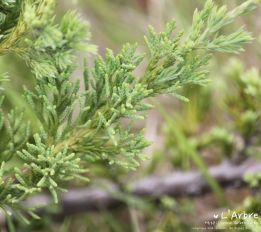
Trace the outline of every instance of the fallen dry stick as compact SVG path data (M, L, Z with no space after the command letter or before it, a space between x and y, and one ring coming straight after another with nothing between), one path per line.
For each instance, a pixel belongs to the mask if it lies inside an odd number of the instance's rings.
M162 196L167 195L175 197L194 197L203 195L212 191L201 172L196 170L187 172L177 171L163 177L150 176L133 183L133 189L130 193L135 196L146 197L152 198L156 200ZM61 212L53 216L57 219L61 219L69 215L92 210L96 210L100 207L105 208L112 208L124 203L120 200L113 197L113 193L118 192L120 187L112 183L106 185L106 191L104 188L92 187L81 189L72 189L67 192L59 196L59 202L61 206ZM232 188L237 188L245 186L243 178L247 172L257 173L261 171L261 163L251 159L250 159L239 165L235 165L226 160L219 165L210 167L209 170L210 174L214 177L221 187L225 189ZM52 198L47 195L40 195L28 200L26 204L29 205L34 205L45 202L48 206L52 201ZM46 213L45 208L42 208L37 211L38 214L42 214Z

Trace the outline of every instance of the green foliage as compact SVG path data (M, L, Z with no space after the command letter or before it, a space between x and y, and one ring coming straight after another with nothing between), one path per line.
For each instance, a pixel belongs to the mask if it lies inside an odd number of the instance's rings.
M228 111L235 123L234 126L235 129L240 131L242 137L248 141L254 134L258 132L258 123L260 119L260 109L261 93L260 89L261 85L260 76L258 71L255 67L247 71L244 70L244 66L241 61L235 60L231 60L230 64L230 68L226 70L227 73L234 85L240 88L231 88L230 95L227 91L227 95L225 99Z
M18 109L12 110L11 111L7 116L8 121L9 125L7 126L5 122L5 118L3 110L1 108L0 113L0 126L1 140L0 147L1 157L1 161L6 161L10 160L15 153L24 146L27 141L28 141L30 134L30 122L26 123L28 124L23 124L23 116L24 112L19 113ZM3 95L1 100L0 98L0 106L1 106L4 98Z
M251 34L240 29L233 33L226 36L218 34L220 29L225 25L232 22L237 16L245 14L254 9L258 2L250 0L228 13L225 7L217 8L211 0L207 1L202 11L195 10L191 29L187 37L181 40L183 31L178 32L173 39L171 35L176 26L174 19L166 25L166 31L156 35L153 28L149 25L149 38L144 38L152 54L143 77L136 77L133 72L146 55L135 54L138 45L131 46L127 44L122 47L122 51L116 57L111 49L107 49L105 61L101 56L97 56L91 77L85 60L84 77L85 91L80 92L80 79L74 83L69 79L75 68L73 51L77 50L89 53L95 52L95 47L86 43L90 36L88 24L80 20L79 16L74 12L69 12L64 15L59 25L54 24L54 9L56 1L49 1L45 0L33 1L26 1L2 1L1 10L3 17L1 27L0 53L13 52L23 59L32 70L35 80L35 92L24 86L24 98L37 117L41 126L34 136L30 131L30 123L23 124L23 113L19 114L18 109L12 111L7 115L8 123L2 109L0 113L0 148L2 164L1 168L0 205L9 215L8 206L21 217L20 210L26 211L36 218L32 211L35 207L27 208L18 204L28 196L48 188L53 196L55 202L58 201L57 190L66 191L59 186L60 182L67 181L76 178L87 180L83 175L86 171L84 161L88 164L100 160L105 160L111 165L118 165L133 171L140 165L137 159L144 160L148 158L140 152L152 143L145 140L143 128L136 136L130 132L135 120L147 118L139 112L149 110L155 107L144 102L144 99L161 94L169 94L187 102L189 100L176 92L181 87L195 84L204 86L210 81L204 77L208 71L204 67L211 57L210 53L202 57L195 55L194 51L201 49L208 51L232 52L236 53L243 50L242 45L252 42ZM25 167L9 164L10 160L16 158L15 154L20 157ZM207 177L211 179L194 151L193 156ZM125 129L119 120L123 118L133 119ZM255 94L255 79L248 88L249 94ZM212 181L212 185L222 198L216 183ZM74 115L78 105L80 109L75 119ZM3 167L8 161L9 171ZM247 114L246 118L253 117Z
M260 82L261 78L257 68L252 68L246 70L244 63L238 59L232 58L222 70L224 76L223 85L219 85L218 99L222 104L218 106L214 106L213 97L214 93L209 93L202 90L200 97L205 97L205 105L212 105L214 109L205 109L204 104L198 104L191 109L186 106L181 107L180 115L174 115L173 118L163 110L160 110L164 117L167 118L164 131L167 138L167 154L171 155L173 166L188 170L192 168L191 161L195 162L190 155L193 151L190 146L202 154L211 152L211 156L205 158L203 164L210 161L207 159L212 159L212 163L219 163L227 159L236 165L247 159L252 160L253 164L260 161L260 144L261 146L260 131L261 116L260 107ZM252 172L250 166L250 170L245 173L244 180L250 189L251 196L247 197L238 207L230 207L230 213L225 215L228 218L223 220L217 225L218 230L231 231L237 231L245 226L245 231L256 231L260 230L260 220L255 218L253 219L245 218L230 220L233 212L238 214L245 213L249 214L260 212L260 195L261 177L260 172ZM197 117L194 124L201 126L199 127L187 124L192 121L188 116L191 110L192 115L203 112L206 118ZM197 89L189 92L190 98L198 100ZM232 223L235 229L228 229L227 223ZM211 115L211 125L206 119ZM180 139L182 135L186 138L185 141ZM218 86L214 84L214 89ZM218 152L214 151L218 148ZM213 111L215 115L212 115Z
M76 50L88 52L95 52L95 46L85 44L85 40L88 40L90 36L88 23L80 21L79 17L74 10L74 12L69 12L63 17L59 26L54 24L54 18L53 13L55 5L55 0L50 1L43 1L37 5L26 4L24 12L24 20L27 26L28 30L31 34L30 38L25 39L26 46L18 46L14 51L26 61L32 68L36 78L40 78L55 77L73 63L75 56L71 54L73 50Z

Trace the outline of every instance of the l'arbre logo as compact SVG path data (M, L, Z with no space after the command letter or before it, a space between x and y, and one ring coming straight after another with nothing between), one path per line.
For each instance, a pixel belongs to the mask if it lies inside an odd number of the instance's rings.
M256 213L246 213L245 211L240 213L238 213L234 211L232 212L234 213L230 214L230 220L237 219L241 219L254 218L256 219L260 216ZM229 217L226 216L228 216L230 212L229 208L228 211L225 217L224 212L221 213L221 217L219 218L224 219ZM212 216L216 219L220 216L215 214Z

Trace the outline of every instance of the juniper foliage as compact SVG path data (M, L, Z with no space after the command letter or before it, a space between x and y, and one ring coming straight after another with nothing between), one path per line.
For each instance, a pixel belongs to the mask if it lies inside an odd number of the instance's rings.
M133 46L127 44L122 47L122 51L116 57L111 49L107 49L105 60L98 56L90 75L87 63L85 59L84 78L85 92L79 93L80 79L74 83L69 79L75 68L73 51L77 50L95 54L96 47L85 42L90 38L89 24L81 21L79 16L74 10L64 15L59 25L54 24L54 9L56 4L56 0L3 0L0 4L0 24L1 28L0 53L15 52L31 69L35 78L35 91L31 91L24 85L24 98L39 120L41 126L36 134L32 135L30 131L30 123L23 121L23 110L16 108L6 115L1 107L0 114L0 153L1 165L0 206L7 214L11 214L8 208L27 221L19 211L27 211L35 218L39 218L32 212L36 207L25 207L20 204L27 196L41 191L46 188L50 190L55 202L58 202L57 191L67 191L58 186L60 182L78 178L87 181L84 162L90 163L102 159L107 161L111 165L119 165L130 170L135 170L139 164L138 159L144 160L149 158L141 153L142 149L152 144L144 139L145 128L135 135L130 132L135 120L146 118L139 112L152 109L153 105L145 103L144 99L161 94L169 94L182 100L189 101L185 97L178 94L178 89L185 85L205 85L211 81L205 77L208 71L205 67L211 57L211 51L238 53L243 50L242 46L252 41L251 33L245 31L241 28L227 36L220 34L220 29L227 24L233 22L236 17L248 13L256 7L257 1L249 0L230 12L225 6L218 8L211 0L207 0L202 11L195 10L191 28L186 38L182 38L183 31L179 31L173 38L172 33L176 26L175 19L166 25L166 31L156 34L152 26L149 26L149 38L144 38L151 52L148 65L142 77L137 77L132 73L144 58L146 54L136 54L137 44ZM24 161L24 167L13 167L9 164L14 156L18 156ZM132 119L131 123L124 129L121 123L120 118L128 118ZM207 51L204 57L195 55L194 51L199 49ZM72 119L77 104L81 107L76 119ZM8 79L4 73L0 78L0 83ZM5 95L5 89L0 102L1 106ZM7 161L9 169L4 168Z

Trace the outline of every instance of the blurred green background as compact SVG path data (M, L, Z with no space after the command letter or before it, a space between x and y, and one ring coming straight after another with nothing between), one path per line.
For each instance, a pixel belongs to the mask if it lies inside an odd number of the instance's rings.
M146 138L154 142L152 146L146 149L144 153L150 156L151 160L142 163L137 172L127 172L119 168L112 168L101 163L97 163L89 165L91 181L89 185L96 185L103 181L113 181L120 185L126 200L126 205L109 211L101 209L97 212L87 212L66 218L61 222L55 222L47 215L40 222L33 222L31 226L19 225L19 231L36 231L83 232L87 231L94 232L161 232L170 231L181 232L192 231L192 226L200 226L216 212L224 210L224 205L217 196L223 195L232 207L241 206L243 201L249 194L249 188L225 190L214 189L214 193L192 199L185 197L175 199L164 195L156 204L152 199L136 198L131 204L128 200L130 196L125 184L149 175L164 176L176 170L187 171L197 169L202 169L201 162L208 166L220 164L224 159L232 159L236 149L235 142L239 137L247 141L251 138L257 138L256 148L260 146L260 136L257 125L260 125L260 113L261 99L255 101L245 93L246 83L239 78L243 75L253 76L253 73L245 74L246 70L254 67L258 70L261 64L260 59L261 23L261 7L248 15L238 18L235 23L230 24L223 29L221 33L235 31L244 24L247 31L251 31L255 39L252 44L245 46L245 52L239 54L225 54L215 53L209 65L210 72L208 77L214 81L206 87L191 86L181 90L183 95L191 100L188 104L168 96L163 96L148 100L157 107L149 112L146 120L137 122L134 129L147 128ZM184 28L186 34L189 30L195 8L201 9L206 1L202 0L95 0L80 0L76 1L66 0L59 0L57 6L57 21L69 10L76 9L80 12L83 19L90 22L92 36L91 43L98 45L98 53L104 58L107 47L111 49L117 54L125 43L133 44L139 42L138 53L149 52L143 39L143 35L148 35L147 25L152 25L156 32L163 31L167 22L174 18L177 22L176 32ZM24 62L14 55L10 54L1 58L2 65L0 69L2 73L9 70L10 81L3 86L6 90L5 112L18 104L22 107L27 105L21 97L23 84L33 89L31 73ZM244 2L239 0L215 0L217 5L227 5L228 9L232 9ZM77 54L79 66L72 78L81 78L84 54ZM136 76L141 76L146 68L146 59L136 72ZM86 187L79 182L72 182L69 187ZM92 67L95 55L88 57L90 67ZM27 120L32 115L27 107ZM248 154L258 156L253 149ZM35 118L33 125L38 123ZM191 153L196 154L193 159Z

